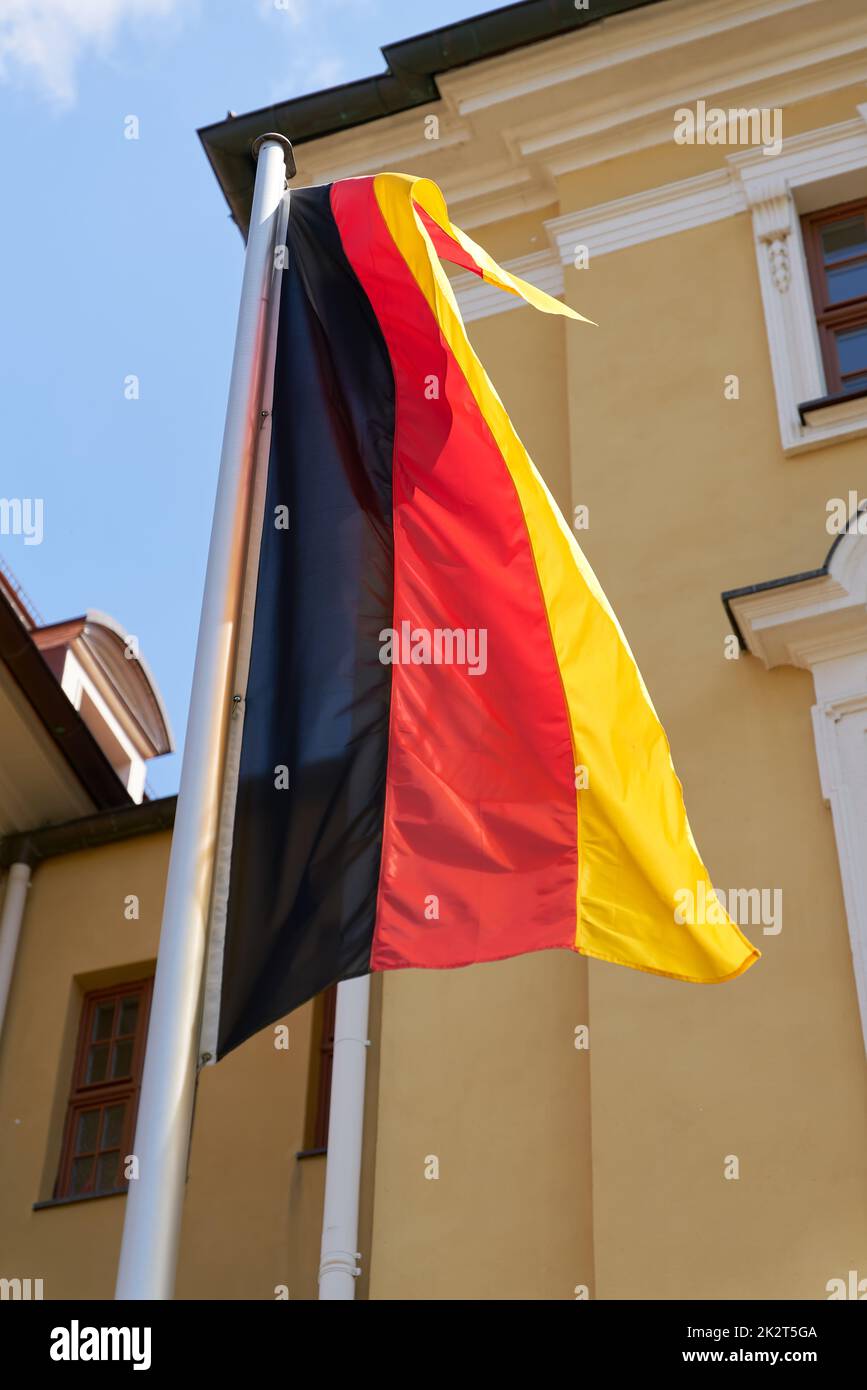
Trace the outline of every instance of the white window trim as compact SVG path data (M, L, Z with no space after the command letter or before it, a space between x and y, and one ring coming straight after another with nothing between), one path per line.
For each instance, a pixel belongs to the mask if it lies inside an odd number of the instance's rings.
M812 673L817 700L811 713L822 794L832 814L865 1047L867 1051L867 814L867 640L867 513L861 513L860 523L866 527L863 535L852 529L834 547L822 571L729 597L730 609L749 651L763 661L767 668L786 664L808 669Z
M776 396L781 440L785 453L793 454L867 433L867 400L855 401L833 409L808 413L805 423L800 420L799 405L823 397L827 391L800 223L798 193L840 175L867 170L867 105L861 105L857 119L812 131L784 142L781 155L772 159L753 149L728 156L727 162L741 183L752 216L755 247Z
M561 295L563 267L573 266L576 246L586 245L592 259L750 211L783 451L793 455L867 433L867 400L852 400L806 413L802 423L798 407L826 396L826 386L806 258L801 235L799 203L811 189L814 197L829 180L864 171L867 189L867 104L862 104L856 118L784 140L781 154L772 158L753 148L728 155L726 167L544 221L551 251L505 263L509 270ZM464 275L455 280L459 301L468 318L483 317L521 305Z
M139 804L144 798L146 778L146 767L142 756L112 712L102 694L73 651L69 648L66 653L62 674L61 687L76 710L81 711L83 695L86 693L128 760L129 769L125 781L126 788L132 800ZM99 735L94 731L94 737L99 743Z

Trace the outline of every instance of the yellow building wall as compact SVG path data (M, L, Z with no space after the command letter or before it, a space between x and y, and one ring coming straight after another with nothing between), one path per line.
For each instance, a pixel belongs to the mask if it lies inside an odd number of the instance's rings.
M161 833L49 860L36 869L26 910L0 1054L0 1276L43 1278L45 1298L112 1298L126 1197L119 1195L34 1209L32 1204L52 1197L83 990L152 973L157 947L170 836ZM325 1159L296 1160L304 1146L312 1005L289 1017L289 1049L277 1050L269 1029L201 1075L196 1107L177 1284L178 1298L274 1299L282 1285L290 1298L316 1297ZM140 899L140 919L131 922L124 917L125 898L132 893Z
M752 656L726 660L722 591L820 566L828 550L826 501L867 490L867 447L857 439L788 459L782 454L750 216L745 214L592 259L588 271L566 270L567 301L600 325L564 324L522 308L469 323L470 336L531 453L568 516L578 502L589 507L590 527L578 535L629 637L669 736L697 840L719 887L782 889L784 927L778 936L747 927L765 957L745 978L717 987L695 987L557 953L438 975L385 978L371 1296L414 1298L572 1298L581 1284L598 1298L824 1298L827 1281L867 1262L867 1135L863 1047L832 821L821 795L810 716L814 695L810 673L787 668L767 672ZM541 220L721 167L727 150L670 144L561 178L560 204L471 233L498 258L536 252ZM786 135L852 118L856 94L849 90L784 110ZM590 1022L590 1056L573 1050L574 1025ZM724 377L740 378L740 400L724 399ZM439 1179L424 1177L429 1155L439 1158Z
M448 972L399 971L384 977L370 1297L388 1299L574 1299L576 1285L594 1289L588 1051L576 1048L576 1029L588 1023L587 962L558 951ZM566 511L570 497L565 331L560 319L519 309L470 323L471 337L530 452ZM533 236L538 221L524 217L521 232ZM508 227L495 253L504 256Z
M370 1296L379 1299L572 1299L576 1286L593 1287L588 1052L575 1048L575 1029L588 1021L586 962L558 951L450 972L398 972L385 977Z
M747 214L597 258L588 272L568 272L568 297L598 321L601 328L568 337L570 401L574 420L572 471L575 496L590 507L591 527L580 539L625 628L670 738L694 830L717 886L781 888L784 926L778 936L746 929L765 957L745 978L717 988L696 989L591 963L594 1212L600 1297L822 1298L827 1280L863 1263L867 1246L867 1133L861 1032L831 816L821 797L810 715L814 697L810 673L787 668L767 672L752 656L726 660L723 639L731 631L718 595L724 590L820 566L828 550L826 500L867 491L867 450L858 439L787 459L780 447L750 221ZM726 374L740 377L740 400L723 398ZM739 1159L740 1179L723 1176L728 1155Z
M717 987L690 986L555 952L451 972L395 972L374 984L366 1116L359 1296L380 1299L529 1299L616 1298L825 1298L827 1281L867 1264L867 1117L861 1032L833 830L820 790L809 710L815 699L809 673L726 657L722 591L820 566L831 543L825 528L827 499L867 493L867 446L857 439L787 458L781 450L751 224L747 213L592 259L588 271L566 270L566 298L599 326L567 323L521 308L470 323L470 335L521 435L569 519L576 503L589 507L590 527L578 535L625 629L669 736L696 837L717 886L783 890L783 928L777 936L747 926L764 959L744 977ZM46 1296L110 1297L125 1199L115 1198L32 1211L53 1180L65 1074L76 1018L74 979L154 959L169 837L155 836L43 864L34 878L0 1058L0 1131L5 1182L0 1189L0 1274L45 1278ZM290 1050L276 1051L269 1029L200 1078L178 1282L180 1298L271 1298L282 1284L293 1298L315 1297L324 1160L302 1160L312 1019L305 1009L290 1019ZM553 205L471 233L500 258L544 249L543 220L724 166L725 149L676 147L673 142L562 177ZM850 89L785 109L785 135L849 119L864 93ZM142 896L141 921L125 922L122 901L132 891ZM725 400L724 377L738 374L741 398ZM590 1051L574 1046L581 1026L590 1025Z

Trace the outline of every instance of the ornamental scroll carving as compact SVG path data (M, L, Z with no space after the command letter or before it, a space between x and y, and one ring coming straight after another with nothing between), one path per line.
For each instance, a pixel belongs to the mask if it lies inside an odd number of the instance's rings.
M792 201L784 181L780 179L758 181L748 191L748 197L753 213L757 238L764 247L768 259L771 281L781 294L787 292L791 283L790 240L793 229L793 216Z

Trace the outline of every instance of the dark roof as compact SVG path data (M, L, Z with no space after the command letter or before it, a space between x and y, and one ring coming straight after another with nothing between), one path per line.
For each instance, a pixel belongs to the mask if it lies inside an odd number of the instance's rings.
M106 810L57 825L48 826L10 835L0 840L0 868L7 868L15 862L26 862L35 867L47 858L116 843L138 836L172 830L178 797L174 795L137 804L130 804L114 810Z
M601 21L663 0L592 0L588 10L577 9L573 0L524 0L381 48L387 71L226 119L200 129L198 133L234 218L244 233L248 224L255 168L250 146L256 136L273 131L284 135L297 145L399 113L441 98L435 76Z

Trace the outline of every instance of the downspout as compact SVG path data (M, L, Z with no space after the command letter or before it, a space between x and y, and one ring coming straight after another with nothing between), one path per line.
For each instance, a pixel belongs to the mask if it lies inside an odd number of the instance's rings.
M356 1279L360 1273L358 1245L358 1228L363 1138L363 1129L370 987L370 975L339 982L338 986L335 1025L319 1287L319 1300L348 1301L354 1299Z

